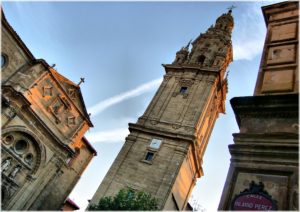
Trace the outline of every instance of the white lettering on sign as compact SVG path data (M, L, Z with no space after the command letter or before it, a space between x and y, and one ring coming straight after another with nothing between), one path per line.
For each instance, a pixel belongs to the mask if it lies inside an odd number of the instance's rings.
M262 197L263 196L252 194L250 194L245 197L250 198L260 199L261 201Z
M272 206L265 205L259 204L255 204L254 208L260 210L271 210L272 208Z
M273 203L271 199L262 195L254 193L250 194L249 193L247 194L241 194L240 196L236 197L232 206L233 208L231 209L235 210L239 210L243 209L248 210L258 210L262 211L269 210L274 210L274 206L276 208Z
M253 208L253 203L246 202L242 202L242 203L238 201L236 201L234 205L236 206L248 208Z

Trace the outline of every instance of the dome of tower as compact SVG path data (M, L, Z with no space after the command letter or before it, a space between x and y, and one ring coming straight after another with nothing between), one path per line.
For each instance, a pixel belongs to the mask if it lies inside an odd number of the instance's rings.
M232 11L230 10L229 9L228 13L225 13L220 16L216 21L216 25L226 23L229 27L233 27L234 23L234 21L232 15L231 16Z

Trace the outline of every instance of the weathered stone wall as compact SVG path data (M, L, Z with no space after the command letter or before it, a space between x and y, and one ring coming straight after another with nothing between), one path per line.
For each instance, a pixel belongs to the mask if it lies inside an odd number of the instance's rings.
M263 9L265 19L267 26L267 34L262 58L255 89L254 95L264 95L280 93L298 93L298 86L299 82L298 77L298 61L299 55L298 48L298 15L299 11L297 1L289 4L281 4L281 5L272 7L272 5Z

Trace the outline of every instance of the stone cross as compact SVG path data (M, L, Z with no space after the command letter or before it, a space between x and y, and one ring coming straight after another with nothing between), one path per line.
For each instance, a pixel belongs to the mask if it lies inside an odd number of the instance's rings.
M80 83L79 81L78 86L80 86L80 84L85 82L85 78L80 78Z
M237 7L233 5L227 8L230 12Z

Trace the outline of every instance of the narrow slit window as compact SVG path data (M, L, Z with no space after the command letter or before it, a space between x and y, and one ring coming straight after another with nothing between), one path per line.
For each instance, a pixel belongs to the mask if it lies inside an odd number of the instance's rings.
M154 156L154 153L152 152L147 152L145 159L147 161L152 161Z
M188 88L186 87L181 87L180 92L182 94L186 94L188 90Z

